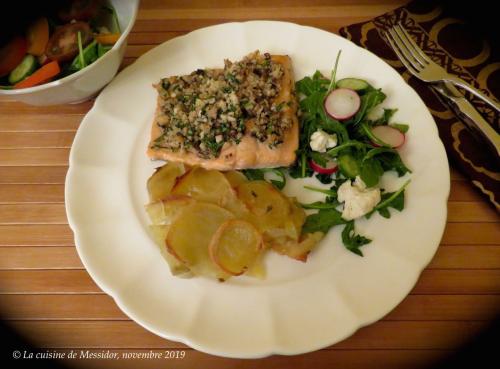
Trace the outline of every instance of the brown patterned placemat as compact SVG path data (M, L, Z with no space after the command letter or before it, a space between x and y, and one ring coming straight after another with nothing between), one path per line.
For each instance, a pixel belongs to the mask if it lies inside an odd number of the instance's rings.
M497 157L488 151L483 143L477 141L466 127L440 99L433 89L410 74L403 65L381 35L383 31L400 22L417 42L427 55L449 72L458 76L486 94L499 100L500 96L500 59L497 52L492 48L497 46L479 35L471 25L458 18L451 16L444 6L420 1L416 1L369 21L340 28L341 35L376 54L397 70L422 98L437 123L440 137L444 144L449 158L472 182L499 211L500 209L500 172ZM500 114L481 100L468 93L463 93L466 97L492 126L499 132Z

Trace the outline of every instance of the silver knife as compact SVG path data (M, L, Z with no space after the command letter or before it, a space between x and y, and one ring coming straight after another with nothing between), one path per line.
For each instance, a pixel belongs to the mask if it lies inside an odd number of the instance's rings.
M445 82L432 85L433 89L439 93L446 103L474 134L480 138L484 139L493 152L497 154L497 162L500 157L500 136L465 97L449 82Z

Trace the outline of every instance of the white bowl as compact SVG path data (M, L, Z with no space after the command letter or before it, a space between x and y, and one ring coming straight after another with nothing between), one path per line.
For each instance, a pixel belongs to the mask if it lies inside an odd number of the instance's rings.
M139 0L115 0L111 2L115 8L118 15L120 26L123 31L121 36L110 51L90 65L83 69L75 73L65 77L42 85L29 88L14 90L0 90L0 99L17 100L32 105L40 106L82 102L92 97L114 78L123 59L127 43L127 38L132 28L136 18L139 2Z

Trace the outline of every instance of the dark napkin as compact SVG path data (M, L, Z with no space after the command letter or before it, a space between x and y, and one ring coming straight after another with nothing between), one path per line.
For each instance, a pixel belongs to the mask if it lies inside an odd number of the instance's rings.
M407 5L367 22L350 25L340 29L340 34L346 38L376 54L397 70L407 82L420 95L436 121L440 137L445 146L449 158L453 165L468 177L476 188L500 211L500 173L497 157L485 148L485 144L477 140L465 126L441 100L433 89L410 74L402 64L381 35L381 32L400 22L429 57L451 73L456 75L488 95L500 99L500 59L496 43L492 38L488 39L488 33L479 27L466 16L457 17L456 10L444 3L432 3L420 1L414 1ZM498 133L500 116L496 111L481 100L470 94L461 91Z

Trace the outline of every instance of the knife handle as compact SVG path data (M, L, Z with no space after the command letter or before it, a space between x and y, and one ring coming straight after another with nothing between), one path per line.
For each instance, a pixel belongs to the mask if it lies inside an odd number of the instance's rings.
M497 161L500 156L500 136L493 128L465 98L461 97L457 97L449 96L455 106L457 111L464 119L469 127L473 129L483 137L497 156Z
M466 90L475 95L484 101L492 107L498 112L500 112L500 104L487 96L472 86L461 79L453 76L450 76L450 78L447 78L447 81L452 83L455 85L465 89Z

